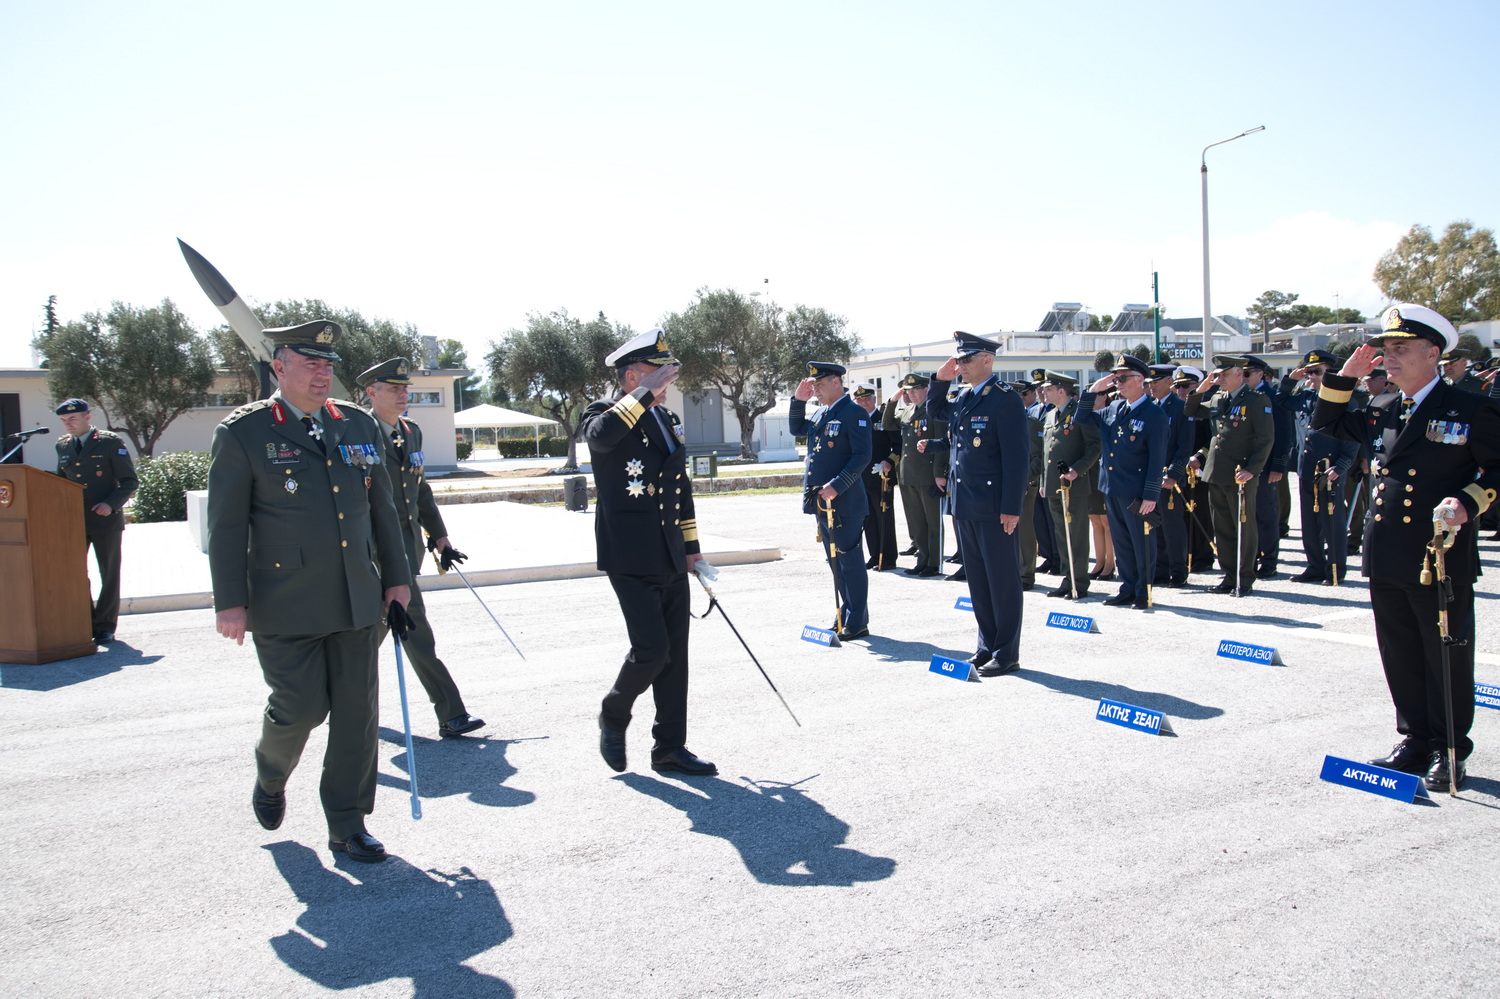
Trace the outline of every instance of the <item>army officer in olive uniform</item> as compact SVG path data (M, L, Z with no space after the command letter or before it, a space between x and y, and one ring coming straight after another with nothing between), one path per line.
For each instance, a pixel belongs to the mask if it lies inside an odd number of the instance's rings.
M946 485L947 451L942 449L919 449L918 442L930 438L947 439L946 422L929 419L927 409L929 377L918 373L910 373L904 377L883 411L882 426L889 433L900 434L900 451L897 465L901 499L910 538L916 550L917 563L905 574L926 577L938 576L941 571L942 553L939 546L941 521L940 496Z
M276 346L272 368L279 387L272 397L237 409L215 429L208 485L209 553L218 633L241 644L250 631L270 693L255 754L257 777L251 804L263 828L277 829L285 813L285 787L312 729L328 718L329 726L320 789L332 849L364 863L384 860L384 846L366 831L364 818L373 810L376 785L378 700L377 628L390 603L408 603L411 572L383 461L383 448L376 420L352 404L328 399L340 326L319 319L299 326L265 330Z
M125 524L122 507L139 486L125 442L112 432L95 428L91 425L89 404L82 398L64 400L55 410L68 433L56 441L58 463L56 474L82 484L86 546L93 546L100 577L100 593L92 608L92 635L96 643L112 643L118 618L122 537Z
M789 407L789 429L794 436L806 436L808 449L804 482L803 512L815 515L825 555L833 548L829 563L839 595L840 617L835 623L841 639L861 638L870 632L867 601L868 579L861 547L861 526L867 510L867 497L859 482L862 471L870 465L872 450L871 417L845 393L842 378L847 369L837 363L816 361L808 363L809 376L799 383ZM823 407L814 420L806 418L806 403L815 397Z
M414 421L404 416L409 401L410 367L406 358L389 358L360 374L355 381L368 393L369 411L380 425L384 465L405 539L405 550L413 577L408 612L412 621L402 645L408 660L434 707L441 737L456 738L481 727L484 721L469 715L459 690L445 664L435 654L435 640L417 579L425 553L424 530L438 559L465 560L450 544L444 522L425 476L422 430ZM387 627L381 625L377 644L383 643Z
M1048 505L1053 522L1062 580L1057 588L1047 593L1049 597L1080 599L1088 594L1089 547L1090 525L1088 514L1091 492L1089 471L1097 465L1101 454L1100 429L1094 421L1078 422L1077 379L1048 370L1042 391L1051 407L1044 421L1041 493ZM1068 501L1065 508L1062 487L1065 482L1068 486Z
M1248 595L1254 584L1258 546L1255 513L1259 476L1268 461L1276 437L1271 401L1247 385L1244 356L1220 355L1214 358L1216 369L1204 382L1200 391L1189 393L1184 412L1189 419L1205 419L1211 422L1212 434L1208 446L1193 455L1188 467L1203 470L1203 480L1208 486L1215 544L1225 576L1212 592Z
M619 390L613 398L591 402L582 419L579 434L589 448L596 491L597 567L608 575L624 617L631 646L599 714L601 756L616 773L627 767L626 734L635 700L650 687L656 708L651 766L656 771L710 777L718 772L715 765L686 749L689 666L689 574L701 558L684 431L680 419L662 404L681 367L658 327L633 338L605 358L616 370Z

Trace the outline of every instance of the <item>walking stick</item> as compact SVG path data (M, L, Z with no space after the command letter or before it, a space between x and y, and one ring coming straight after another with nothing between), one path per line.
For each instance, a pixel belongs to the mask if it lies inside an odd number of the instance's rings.
M402 641L414 623L401 604L393 600L388 611L388 624L392 633L396 659L398 682L403 720L409 782L411 814L414 820L420 820L422 816L407 693L404 678L404 663L402 649Z
M468 557L450 546L437 554L439 576L451 569L457 573L473 595L520 657L525 660L524 655L487 604L457 565ZM435 550L429 538L429 551Z
M701 560L694 574L705 591L710 597L710 605L702 615L693 615L698 619L704 619L716 608L747 652L765 680L781 702L796 725L802 726L790 707L736 627L728 617L709 584L709 579L717 579L718 569Z
M1071 525L1073 521L1070 502L1071 492L1071 481L1061 477L1061 473L1069 470L1065 464L1059 468L1060 476L1059 493L1061 493L1064 516L1065 540L1068 552L1069 572L1072 599L1079 599L1079 594L1076 578L1076 562L1071 544Z
M1236 471L1236 477L1238 489L1238 519L1236 535L1235 592L1236 597L1242 597L1241 580L1243 573L1243 562L1244 558L1243 539L1244 525L1247 520L1245 505L1245 482L1238 482L1238 475L1243 469L1238 465Z
M819 524L819 533L823 542L833 577L835 597L835 632L843 632L843 608L840 587L840 575L837 560L838 550L833 536L834 510L832 503L819 496L817 500L817 509L825 516L826 524Z
M1465 643L1453 639L1449 627L1448 607L1453 598L1452 582L1446 571L1446 553L1454 543L1458 529L1435 511L1433 539L1427 544L1420 579L1422 585L1438 584L1438 595L1440 647L1446 727L1446 748L1449 767L1449 797L1456 796L1457 768L1452 693L1451 646Z

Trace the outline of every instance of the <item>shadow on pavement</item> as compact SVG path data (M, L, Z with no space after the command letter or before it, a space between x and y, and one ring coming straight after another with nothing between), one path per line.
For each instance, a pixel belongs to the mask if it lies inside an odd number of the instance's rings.
M381 864L363 864L339 857L336 872L324 867L316 851L300 844L284 840L267 846L279 871L306 910L297 918L296 927L268 940L274 952L290 969L327 988L343 990L393 979L411 978L414 997L494 997L508 999L516 994L507 982L479 973L461 963L509 939L513 932L492 886L465 867L455 874L420 870L393 855Z
M849 887L858 882L882 880L892 875L897 862L889 858L871 856L842 845L851 829L795 785L768 781L750 781L750 787L717 778L694 778L685 786L629 772L612 778L681 810L692 822L692 831L728 840L739 852L748 871L761 883L788 886L812 885ZM801 865L805 871L791 870Z
M965 659L974 654L973 648L957 649L942 648L926 642L916 642L902 641L873 634L867 638L855 640L862 644L867 644L869 649L880 659L885 661L929 663L933 654L950 658Z
M533 792L505 786L504 782L519 772L506 758L507 748L512 744L533 739L493 739L481 737L466 737L458 739L427 738L413 735L413 749L417 757L417 777L420 796L427 799L466 794L473 803L493 807L517 807L532 803L536 797ZM390 762L404 772L409 773L403 732L381 726L379 730L379 739L402 749ZM409 792L409 783L379 772L376 783Z
M1219 717L1224 714L1223 709L1205 705L1164 693L1138 690L1119 684L1065 677L1030 668L1024 668L1013 675L1017 678L1038 683L1060 693L1069 694L1093 701L1105 698L1159 711L1174 717L1199 720Z
M152 664L162 659L163 655L146 655L127 643L116 640L92 656L86 656L39 665L14 664L8 663L0 664L0 688L40 691L49 691L85 682L119 671L128 666Z
M1270 626L1291 630L1298 629L1322 630L1325 626L1320 623L1303 621L1291 616L1267 614L1245 614L1216 608L1204 609L1158 604L1154 608L1156 613L1166 612L1193 619L1234 624L1240 623ZM1307 613L1320 613L1337 608L1360 609L1370 609L1369 599L1347 600L1330 597L1316 600L1287 601L1290 605L1287 615L1297 612L1296 608L1305 608ZM1253 596L1261 596L1257 590Z

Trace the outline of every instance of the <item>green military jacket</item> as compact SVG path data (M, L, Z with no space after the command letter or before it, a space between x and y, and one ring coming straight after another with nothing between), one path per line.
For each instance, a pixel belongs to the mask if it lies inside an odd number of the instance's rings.
M1189 394L1184 412L1189 419L1209 419L1212 433L1208 446L1195 455L1202 461L1204 482L1220 485L1234 484L1237 469L1241 468L1257 476L1261 473L1269 457L1275 438L1273 403L1267 396L1244 385L1231 395L1220 391L1213 391L1207 400L1197 391Z
M385 426L377 421L384 443L384 467L389 479L394 503L406 542L406 552L413 575L419 574L426 548L422 532L434 539L446 537L447 531L431 488L425 477L425 460L422 431L415 422L405 417L398 417L393 435L386 432ZM401 438L400 454L394 439Z
M55 474L84 485L83 500L86 531L88 535L122 531L125 525L123 506L138 488L139 483L124 441L112 432L91 427L82 437L82 453L75 448L75 437L64 434L55 441L58 463ZM102 502L110 506L111 514L99 515L91 508Z
M1080 474L1072 483L1070 489L1089 492L1091 478L1086 473L1097 466L1102 451L1098 424L1092 422L1080 424L1075 421L1079 401L1075 395L1064 407L1051 409L1044 418L1043 441L1043 485L1046 495L1050 496L1058 490L1061 479L1059 465L1064 464Z
M208 490L209 555L216 610L246 606L249 631L289 635L321 635L367 627L383 619L383 590L411 583L411 572L384 462L381 433L375 420L352 403L329 400L320 414L324 432L320 443L313 439L279 394L238 408L216 428L212 443Z
M886 405L881 416L881 428L888 432L899 433L901 442L898 463L898 477L901 484L925 490L935 484L935 478L948 476L948 448L931 447L924 453L917 450L917 442L923 439L947 440L947 421L928 418L927 402L915 405L908 404L897 406L892 399Z

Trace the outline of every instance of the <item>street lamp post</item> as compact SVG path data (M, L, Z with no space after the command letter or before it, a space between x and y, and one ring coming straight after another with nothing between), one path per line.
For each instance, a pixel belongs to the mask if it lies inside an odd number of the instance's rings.
M1210 289L1209 242L1208 219L1208 199L1206 153L1209 149L1266 129L1261 125L1244 131L1236 135L1205 146L1200 159L1201 196L1202 202L1203 282L1203 358L1205 370L1211 370L1212 345Z

